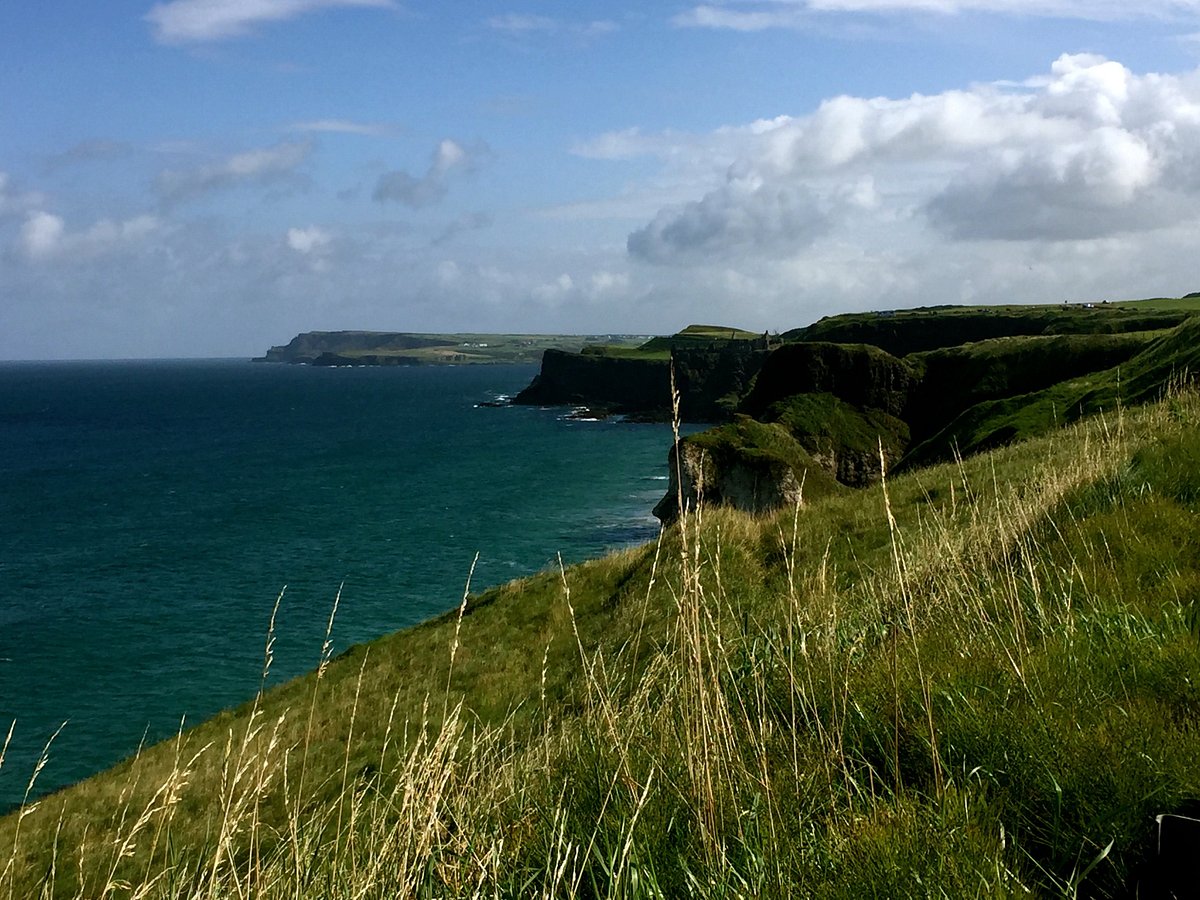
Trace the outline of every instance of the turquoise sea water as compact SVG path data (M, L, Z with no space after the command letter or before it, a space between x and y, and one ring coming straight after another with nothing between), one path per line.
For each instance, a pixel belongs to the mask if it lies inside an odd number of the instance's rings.
M65 721L34 794L76 781L132 753L142 740L156 740L250 696L258 686L267 623L278 591L287 586L278 620L272 682L292 677L315 666L334 597L344 582L334 633L335 651L422 620L457 605L475 552L480 554L472 586L481 588L544 568L560 551L568 562L655 537L658 528L648 511L664 489L670 430L662 426L564 420L562 410L475 406L526 385L536 370L528 366L327 369L230 361L0 363L0 742L15 718L13 741L0 772L0 810L20 800L45 741Z

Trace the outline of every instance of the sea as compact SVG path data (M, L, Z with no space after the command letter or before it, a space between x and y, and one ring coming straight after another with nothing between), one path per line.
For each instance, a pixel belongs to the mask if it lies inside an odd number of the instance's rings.
M12 727L0 772L0 811L79 780L250 696L259 686L270 615L281 592L270 681L275 684L316 667L335 598L341 593L333 628L334 653L457 607L475 559L473 592L555 565L654 539L658 525L649 512L666 487L670 427L613 420L587 421L563 409L482 405L512 396L536 374L532 365L329 368L230 360L0 363L0 747Z

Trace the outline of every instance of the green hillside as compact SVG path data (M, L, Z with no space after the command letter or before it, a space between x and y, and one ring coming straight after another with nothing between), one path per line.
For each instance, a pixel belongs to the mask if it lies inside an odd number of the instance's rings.
M1150 406L1116 409L1027 442L759 517L715 507L686 515L658 543L470 596L458 613L335 655L327 645L320 668L0 822L0 897L886 897L1131 896L1171 888L1169 862L1157 858L1157 817L1200 809L1200 660L1196 598L1200 581L1200 396L1178 389ZM1157 360L1184 356L1185 334L1159 339Z

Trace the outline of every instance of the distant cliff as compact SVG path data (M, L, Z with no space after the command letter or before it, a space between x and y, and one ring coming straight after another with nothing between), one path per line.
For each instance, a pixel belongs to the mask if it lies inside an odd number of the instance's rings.
M728 420L753 382L768 354L765 343L756 336L747 339L744 332L707 326L693 326L674 338L656 338L639 348L588 347L579 353L546 350L540 371L531 384L514 399L520 404L585 406L597 411L666 420L672 416L671 371L673 364L682 420L690 422L716 422Z
M570 405L587 406L596 410L660 416L670 408L670 357L649 356L643 357L612 356L605 354L572 353L549 349L544 352L540 371L531 384L517 395L515 403L530 405Z
M375 358L379 358L379 350L392 352L447 345L446 341L439 337L405 333L358 331L317 331L298 334L287 345L272 346L260 360L268 362L312 363L324 355L339 356L345 359L351 359L351 354L373 353Z
M314 331L299 334L287 344L272 347L257 361L325 366L374 366L512 363L535 363L548 348L577 352L586 348L602 345L619 349L638 347L646 342L648 336L615 334L593 335L553 335L462 333L439 334L363 331Z

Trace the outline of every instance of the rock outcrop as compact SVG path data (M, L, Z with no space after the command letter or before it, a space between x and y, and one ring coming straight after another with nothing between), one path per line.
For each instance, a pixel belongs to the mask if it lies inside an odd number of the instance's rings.
M679 392L681 420L689 422L719 422L729 419L743 394L748 390L768 354L749 341L739 340L653 351L608 353L599 348L578 353L548 350L543 355L541 370L530 385L514 399L519 404L584 406L597 411L622 414L667 421L672 415L671 390L671 369L674 365L676 388Z
M803 486L791 464L781 459L761 455L743 454L732 455L722 459L713 449L694 443L682 442L671 451L669 487L666 494L653 509L653 514L665 523L677 519L681 499L686 509L696 509L702 502L729 506L756 514L803 502Z
M670 411L670 364L668 358L613 356L598 353L573 353L550 349L544 352L540 371L531 384L518 394L514 403L530 405L566 405L585 406L598 411L629 414L662 416Z
M752 513L760 513L838 491L841 487L822 465L780 423L762 423L744 416L737 416L732 422L682 439L669 453L670 478L667 493L654 508L653 513L664 522L674 521L681 497L686 508L695 509L700 503L726 505Z

